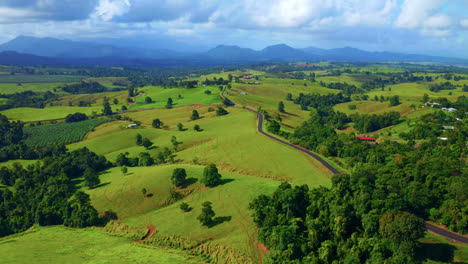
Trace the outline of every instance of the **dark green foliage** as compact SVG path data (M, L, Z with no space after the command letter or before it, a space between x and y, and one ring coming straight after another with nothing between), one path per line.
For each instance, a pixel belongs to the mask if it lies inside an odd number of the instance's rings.
M204 93L208 95L210 95L212 92L209 90L205 90L205 92Z
M193 128L194 130L199 132L200 130L201 132L201 129L199 125L197 124L193 126L195 127Z
M453 83L447 81L447 82L442 83L438 84L434 84L429 87L429 90L435 92L437 92L441 90L452 90L456 89L456 86L452 84Z
M101 223L101 219L90 203L89 196L81 191L74 192L77 188L75 179L82 177L89 178L89 175L98 173L112 166L103 156L98 156L84 148L74 151L44 158L40 163L24 168L20 165L15 165L12 169L2 168L1 172L8 172L10 183L14 183L15 193L11 192L7 189L0 189L0 236L21 232L27 229L36 223L44 226L49 225L58 225L62 224L73 227L84 227Z
M286 97L286 100L289 101L293 101L292 94L290 93L288 93Z
M153 102L151 98L150 97L146 97L145 99L145 103L148 104L149 104Z
M100 184L100 182L99 175L91 168L87 168L83 174L84 180L85 185L91 189Z
M223 100L223 105L226 107L232 106L235 104L227 98L226 96Z
M165 107L168 109L171 109L173 106L173 102L172 98L168 98L167 103Z
M24 128L24 133L26 137L24 143L29 146L38 146L42 147L53 144L57 144L62 143L67 144L82 141L85 135L91 131L97 126L104 123L114 121L110 118L96 118L79 122L69 123L60 123L54 124L29 127Z
M119 103L119 100L116 98L113 99L113 104L116 105Z
M394 95L396 96L392 96L390 99L389 105L392 107L392 106L396 106L400 104L399 97L400 96Z
M180 204L180 209L185 212L188 212L192 210L192 209L187 203L183 202Z
M104 99L103 105L103 109L102 111L103 115L108 116L106 115L110 115L112 114L112 110L110 105L109 100L106 96Z
M73 94L89 94L105 92L108 91L106 87L97 82L88 82L82 81L81 83L75 84L66 85L61 89L64 91Z
M288 183L282 183L272 196L262 195L252 201L249 207L253 212L254 221L258 228L258 234L259 238L271 252L268 256L270 263L282 263L290 261L297 261L317 263L347 262L354 263L373 263L377 259L398 262L403 256L405 260L414 261L414 253L418 239L424 236L424 222L419 218L409 213L396 211L392 214L392 208L397 205L373 203L367 190L367 186L359 176L337 175L332 178L333 186L329 189L321 187L309 191L306 185L293 187Z
M121 108L122 111L124 111L128 110L126 106L124 104Z
M163 122L158 118L154 119L152 122L152 126L155 128L160 129L163 124Z
M200 221L201 224L205 226L209 226L213 221L213 217L215 216L215 212L212 209L212 203L208 201L207 201L202 204L202 211L200 215L196 218Z
M151 157L149 153L145 152L141 152L140 154L139 152L138 166L152 166L154 163L154 159Z
M278 105L278 109L280 113L285 113L285 107L283 102L281 100Z
M178 142L176 137L174 136L172 136L171 141L171 142L173 145L174 146L174 150L177 150L178 145L182 144L182 142Z
M142 188L141 191L141 193L144 195L142 196L146 196L147 191L146 188Z
M8 118L0 113L0 147L6 146L19 143L22 140L23 136L23 125L20 121L14 122L9 122Z
M184 128L182 123L178 123L177 126L178 130L180 131L184 131Z
M221 182L221 177L222 177L218 172L218 170L215 164L211 164L206 167L205 168L203 174L203 179L200 181L204 184L209 187L214 187L220 184Z
M353 94L357 94L366 92L363 90L369 88L370 84L369 82L366 87L366 84L363 85L363 87L365 89L358 88L354 85L350 85L345 82L343 83L330 83L326 84L322 82L320 82L321 86L326 87L330 89L341 90L345 95L349 96Z
M0 98L4 98L8 100L0 105L0 110L4 110L17 107L25 107L40 108L44 108L47 103L54 101L57 97L56 95L49 91L42 95L31 91L23 91L25 92L10 94L0 94Z
M142 145L142 141L143 139L141 134L137 134L136 139L136 145L140 145L138 146Z
M371 114L373 115L361 115L357 114L352 116L355 122L354 127L361 133L367 133L376 131L386 127L398 124L400 121L400 113L393 111L391 112L387 112L381 115Z
M278 134L280 132L280 128L281 128L279 123L275 120L271 120L268 124L267 130L272 133L274 134Z
M218 116L227 115L228 113L223 107L219 106L218 107L216 111L216 115Z
M184 186L186 183L186 179L187 175L185 169L181 168L175 168L171 177L171 180L174 185L178 187Z
M354 110L357 109L357 106L353 104L352 105L348 105L348 109L350 110Z
M144 138L142 142L142 146L143 146L147 149L148 149L153 145L153 141L152 143L148 138Z
M87 115L83 113L77 113L73 114L69 114L65 119L66 124L67 123L78 122L83 121L88 119Z
M194 110L192 111L191 120L196 120L200 118L199 115L198 111L196 110Z
M314 94L305 95L301 92L299 96L294 101L294 103L306 107L320 108L324 108L329 106L333 106L337 104L349 102L352 100L349 96L344 96L342 93L336 94L321 95L316 93Z

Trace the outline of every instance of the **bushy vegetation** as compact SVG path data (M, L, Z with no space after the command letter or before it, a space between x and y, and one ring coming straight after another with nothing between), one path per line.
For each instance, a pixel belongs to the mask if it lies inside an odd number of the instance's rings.
M24 134L26 135L25 144L29 146L44 146L52 144L57 144L62 143L67 144L83 140L84 136L89 132L95 127L101 124L112 121L114 119L106 118L96 118L92 119L78 122L66 123L62 123L29 127L24 128Z
M82 81L82 82L75 84L65 85L65 86L61 88L66 92L73 94L83 94L87 93L88 94L99 93L107 91L107 88L99 83L91 81L89 82Z
M17 165L10 169L3 167L0 171L0 178L2 182L13 186L16 191L12 192L8 189L0 189L0 236L3 236L24 231L36 223L44 226L61 224L72 227L83 227L100 224L106 221L97 212L91 204L89 195L81 191L77 191L74 180L82 176L89 169L99 172L110 167L110 163L103 157L98 156L85 148L79 150L52 157L45 157L41 163L27 168Z

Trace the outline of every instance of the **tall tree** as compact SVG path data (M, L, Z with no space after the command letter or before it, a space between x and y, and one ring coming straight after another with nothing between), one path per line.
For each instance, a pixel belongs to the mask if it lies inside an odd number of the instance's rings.
M155 128L160 129L163 124L163 122L158 118L154 119L152 122L152 126Z
M174 185L178 187L184 186L186 183L186 176L187 178L186 170L182 168L175 168L171 177L171 180Z
M192 113L191 120L196 120L200 118L199 115L198 111L197 110L193 110Z
M209 226L213 221L213 217L215 216L215 213L212 208L212 203L208 201L207 201L202 204L202 211L200 215L196 218L200 221L201 224L205 226Z
M218 170L215 164L211 164L206 167L205 168L203 174L202 183L209 187L214 187L220 184L221 182L221 177L222 177L218 172Z
M278 105L278 108L279 112L284 113L285 113L285 107L283 101L280 101Z
M138 146L142 145L142 135L141 134L137 134L136 139L136 145L140 145Z
M109 100L107 97L104 97L103 107L102 114L108 116L106 115L110 115L112 114L112 110L110 105Z

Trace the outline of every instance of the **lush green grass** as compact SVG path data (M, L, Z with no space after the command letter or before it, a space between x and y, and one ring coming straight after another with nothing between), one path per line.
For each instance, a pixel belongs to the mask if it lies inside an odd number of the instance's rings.
M125 176L120 172L120 168L113 168L106 174L100 175L104 186L88 191L96 208L101 211L112 209L117 213L123 223L138 227L153 224L160 234L177 235L190 240L200 241L211 237L215 243L223 245L250 255L255 253L249 242L255 235L255 229L248 209L248 203L254 198L261 194L271 194L278 186L279 182L247 175L238 174L224 171L220 171L222 178L226 180L225 184L212 188L202 187L199 183L203 173L204 166L180 164L175 165L129 168L129 173ZM168 198L171 185L170 178L174 168L185 168L187 172L187 178L191 178L194 183L187 188L193 190L192 194L182 200L191 206L193 210L187 213L182 212L179 207L181 201L161 209L161 204ZM211 228L203 227L196 218L201 213L201 204L205 201L211 201L216 215L220 217L231 217L231 219ZM146 188L150 197L144 197L141 193L141 188ZM256 247L256 243L252 246Z
M316 163L314 159L293 149L265 137L256 132L256 116L252 113L242 109L229 108L230 115L218 117L214 112L208 112L206 107L195 108L191 107L183 107L172 109L158 109L124 114L142 122L142 127L135 129L126 129L127 122L115 122L97 127L95 132L91 132L87 140L69 146L70 149L86 147L95 152L114 160L119 153L129 152L132 157L146 150L142 147L135 144L135 138L138 133L152 140L158 148L149 150L150 154L155 155L162 146L172 147L170 141L172 136L176 136L179 141L183 142L177 153L177 159L186 163L196 158L203 163L214 163L225 170L264 177L279 179L288 179L297 184L307 183L313 186L329 184L329 172L322 166ZM168 128L162 129L155 129L151 127L151 123L154 118L160 118ZM188 121L193 109L197 109L202 118L196 121ZM177 131L176 124L180 122L189 130L185 131ZM204 131L198 133L192 129L195 124L199 124Z
M53 227L40 227L38 231L28 232L15 236L0 238L0 263L159 263L163 264L182 263L203 263L201 260L180 251L169 249L149 248L141 247L138 242L133 242L125 238L113 236L89 229L73 229L57 226Z
M95 127L103 123L109 122L113 120L109 118L96 118L79 122L67 123L62 123L29 127L23 128L24 134L28 136L25 141L24 141L26 145L33 146L42 146L53 145L62 143L66 144L78 142L82 140L88 132L92 131Z
M65 118L68 114L72 114L78 112L84 113L90 115L94 112L98 113L102 113L102 107L74 107L59 106L55 107L47 107L42 109L38 108L29 108L25 107L8 109L9 110L0 111L0 114L7 116L11 120L20 120L26 122L31 121L35 121L55 119Z
M199 84L199 87L190 89L186 88L170 88L156 87L152 86L139 89L140 93L136 99L137 104L131 106L132 109L137 108L160 107L166 106L168 98L172 98L174 107L188 105L196 104L207 105L216 104L221 102L219 95L219 87L209 86L204 87ZM145 97L150 97L153 101L153 103L145 104ZM211 91L211 94L205 94L206 89L207 90Z
M0 94L10 94L27 91L31 91L40 93L44 93L48 91L49 91L60 94L60 93L64 93L60 89L56 89L56 92L54 92L54 89L60 86L64 86L64 83L22 83L21 86L16 85L18 84L12 83L0 83Z
M420 257L423 261L423 263L462 263L466 263L468 260L468 246L464 245L447 242L444 238L435 235L427 232L424 238L420 240L421 244L421 248L417 252Z
M54 83L73 82L77 82L87 77L82 76L64 75L0 75L0 83Z
M34 164L39 161L36 160L10 160L6 162L0 162L0 167L11 167L14 165L12 164L18 163L22 165L24 167L28 167L26 166Z

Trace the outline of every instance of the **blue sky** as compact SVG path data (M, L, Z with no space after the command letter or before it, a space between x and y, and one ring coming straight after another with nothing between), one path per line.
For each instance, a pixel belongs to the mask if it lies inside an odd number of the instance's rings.
M221 0L33 0L0 0L0 42L5 42L19 35L60 38L64 39L100 41L117 45L137 45L150 48L205 49L221 44L237 45L257 49L261 49L269 45L284 43L297 48L313 46L321 48L334 48L348 46L375 51L391 51L460 57L468 58L468 0L239 0L233 1Z

